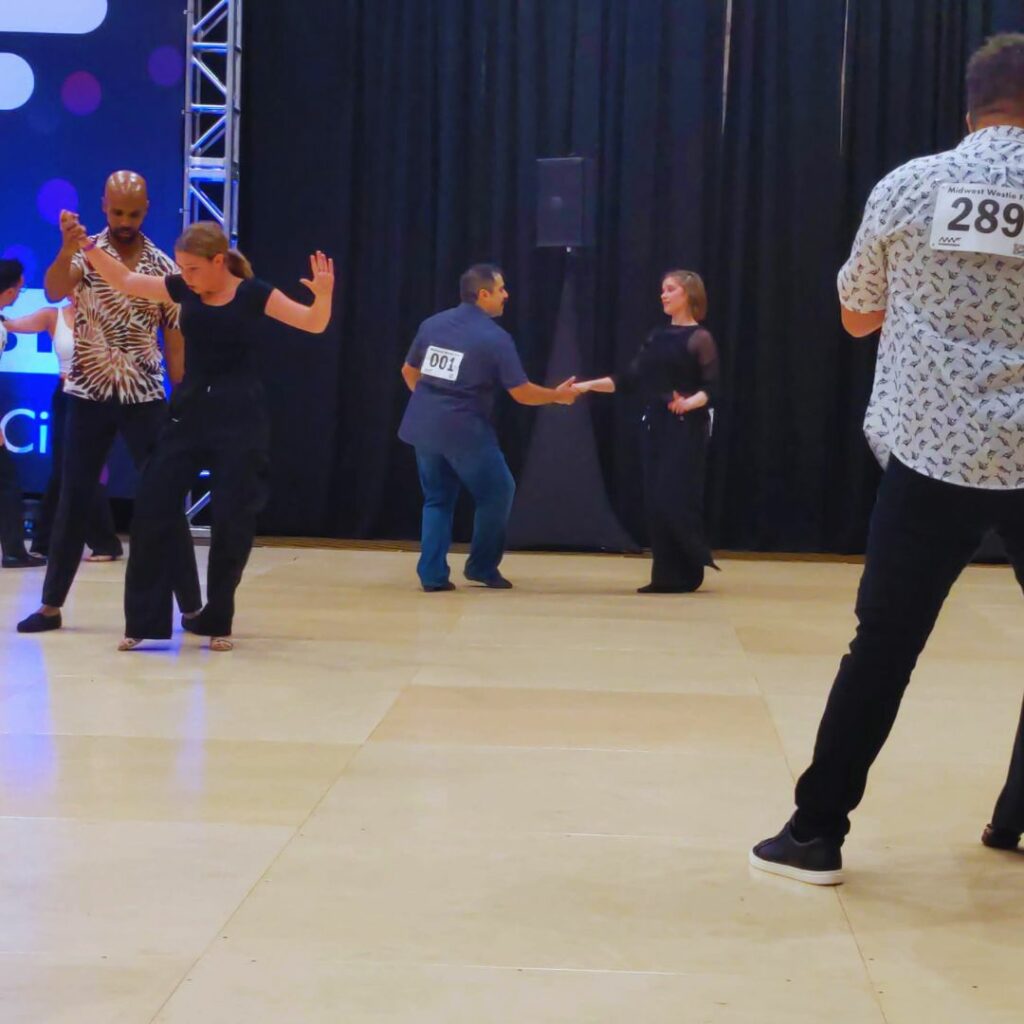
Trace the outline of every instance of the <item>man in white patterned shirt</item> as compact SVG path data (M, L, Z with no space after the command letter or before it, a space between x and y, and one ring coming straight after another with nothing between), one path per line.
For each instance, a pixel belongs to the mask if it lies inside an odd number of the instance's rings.
M885 177L872 191L852 252L838 279L843 325L858 338L882 329L873 392L865 421L865 435L885 470L872 517L864 570L856 605L858 630L834 682L817 736L812 763L796 785L796 813L778 835L755 845L750 862L759 869L819 885L841 882L841 848L852 812L863 796L869 770L892 728L904 690L949 591L989 528L999 530L1024 587L1024 34L994 37L972 57L967 71L968 137L954 150L910 161ZM1024 830L1024 724L1022 720L1007 782L981 840L990 847L1015 849Z
M45 279L46 294L55 303L75 291L74 355L64 389L68 402L61 490L52 531L41 607L18 624L18 632L36 633L57 629L62 625L61 609L72 584L84 550L87 515L98 480L117 433L123 436L133 460L139 468L154 445L168 414L162 360L156 333L162 326L172 379L180 379L183 362L183 341L178 330L178 306L126 297L110 288L78 251L84 232L75 214L64 211L61 216L62 246ZM102 203L109 227L94 239L97 245L139 273L163 276L177 272L174 262L140 231L149 207L146 180L132 171L119 171L108 178ZM183 613L194 613L202 604L190 530L183 512L175 549L176 593Z

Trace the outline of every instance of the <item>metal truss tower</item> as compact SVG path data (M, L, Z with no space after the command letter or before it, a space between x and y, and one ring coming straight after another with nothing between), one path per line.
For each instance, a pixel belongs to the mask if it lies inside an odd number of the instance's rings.
M242 0L187 0L186 67L184 121L184 174L182 211L183 227L197 220L216 220L224 230L232 246L237 245L238 229L239 158L241 106ZM211 495L208 491L198 497L190 496L186 513L190 523L210 503ZM209 536L209 528L192 525L192 533L198 536Z
M186 83L184 118L184 148L185 166L182 211L184 226L196 220L214 219L223 227L233 246L237 242L238 216L239 154L241 101L242 0L187 0Z

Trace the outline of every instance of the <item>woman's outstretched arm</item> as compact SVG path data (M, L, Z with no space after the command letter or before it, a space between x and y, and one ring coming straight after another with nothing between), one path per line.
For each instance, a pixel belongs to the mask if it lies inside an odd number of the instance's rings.
M335 277L333 260L318 251L310 257L312 279L302 279L301 283L313 293L314 300L311 306L306 306L289 298L277 288L272 292L265 307L266 315L287 325L311 333L322 333L330 322Z

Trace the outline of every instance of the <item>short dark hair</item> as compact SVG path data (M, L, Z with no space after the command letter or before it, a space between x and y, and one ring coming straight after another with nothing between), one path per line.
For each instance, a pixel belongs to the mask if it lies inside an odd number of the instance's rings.
M1007 33L991 37L970 58L966 74L966 85L968 110L973 118L995 112L1009 113L1017 116L1024 115L1024 33Z
M24 276L24 265L17 259L10 258L8 259L0 259L0 291L5 291L18 283Z
M492 291L495 286L497 276L503 276L503 270L497 265L488 263L478 263L468 268L460 277L460 296L462 301L476 303L480 290Z

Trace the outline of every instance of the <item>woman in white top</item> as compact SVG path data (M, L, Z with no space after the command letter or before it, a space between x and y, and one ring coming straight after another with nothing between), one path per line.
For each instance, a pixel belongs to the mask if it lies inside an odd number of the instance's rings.
M75 305L73 295L70 304L63 307L44 307L30 314L7 321L6 326L10 333L47 333L51 338L59 366L59 377L51 402L51 472L41 504L40 514L34 528L31 551L36 554L47 555L51 529L60 491L63 461L63 445L67 400L63 390L64 381L70 369L74 347L73 328ZM111 507L102 483L97 479L96 493L90 507L87 525L86 542L91 552L87 561L112 561L123 555L123 547L116 533Z

